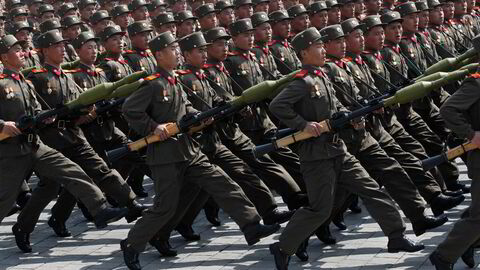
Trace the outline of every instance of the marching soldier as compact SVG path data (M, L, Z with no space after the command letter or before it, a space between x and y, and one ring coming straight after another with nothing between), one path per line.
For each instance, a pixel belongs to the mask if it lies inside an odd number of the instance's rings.
M446 33L447 29L444 24L444 18L443 5L446 4L436 0L428 0L428 5L430 9L429 16L429 25L428 30L433 41L436 46L437 51L440 57L444 58L456 56L458 53L455 48L455 43L450 34Z
M127 239L121 241L121 247L126 265L131 269L141 269L139 261L139 253L143 251L147 243L154 236L158 229L165 225L174 215L178 207L186 201L180 194L182 185L192 182L197 184L211 195L215 200L237 223L245 235L248 244L253 245L262 238L271 234L279 229L279 225L262 225L258 223L260 219L253 205L245 196L240 187L218 169L209 164L207 157L199 150L199 145L186 133L176 135L172 138L166 128L167 123L180 121L182 117L196 112L188 101L186 96L173 74L173 70L177 65L177 58L174 46L178 46L172 33L165 32L153 39L148 45L156 57L158 66L155 74L148 78L148 84L142 87L128 98L123 106L124 115L131 126L135 131L143 136L153 133L160 136L161 141L148 146L147 159L152 171L156 194L153 206L147 210L130 231Z
M130 10L129 10L127 5L118 5L113 8L111 12L112 18L114 23L119 26L121 30L127 33L127 28L130 22ZM123 39L124 39L124 49L126 50L130 50L132 49L131 42L130 38L126 34Z
M382 6L382 1L378 0L365 0L363 1L365 8L365 12L366 16L375 15L380 15L380 13Z
M341 6L342 8L343 4L337 2L337 0L327 0L326 3L328 8L328 21L327 25L331 25L338 24L341 22Z
M153 19L153 25L155 29L155 31L157 35L164 32L170 31L172 34L177 32L176 23L177 23L172 13L162 13Z
M97 35L102 32L104 28L112 24L112 18L106 10L97 10L90 18L89 20L91 24L93 31L94 34Z
M405 227L398 211L388 195L379 189L378 185L367 173L355 158L347 152L343 140L332 132L319 134L317 130L320 121L330 118L335 112L345 109L335 97L334 90L319 67L324 66L325 56L322 41L322 37L315 28L310 28L300 33L291 41L294 47L301 57L303 65L302 71L294 81L287 85L285 89L270 103L270 110L283 122L288 126L297 130L303 130L312 134L314 138L299 143L298 149L301 160L302 171L308 193L310 205L297 210L280 237L279 242L270 245L270 250L274 257L277 269L287 269L290 254L295 253L301 242L305 239L329 217L333 202L333 195L337 186L359 195L363 200L372 217L379 223L383 231L389 238L389 251L417 251L423 249L423 245L414 244L404 236Z
M286 11L275 11L269 14L271 22L273 33L272 41L269 45L272 55L275 59L278 69L281 74L285 75L293 71L298 69L300 66L300 62L295 53L293 49L288 41L290 34L290 25L291 19L288 15Z
M66 47L66 56L64 60L66 62L71 62L77 60L78 56L74 48L70 43L71 40L73 40L78 37L78 36L81 32L81 25L83 24L77 16L66 16L61 20L62 32L64 36L68 41Z
M166 12L166 8L168 7L168 4L163 1L165 0L153 0L152 2L151 0L149 7L148 5L149 15L152 18L154 18L161 14Z
M153 30L147 21L136 21L128 26L128 34L131 40L132 44L132 50L125 50L124 55L125 59L134 71L147 71L148 74L154 74L156 67L156 63L155 59L153 55L148 48L148 43L150 39L150 35Z
M78 10L77 6L72 3L68 2L63 4L62 4L58 10L58 12L60 19L62 19L67 16L79 16Z
M341 9L341 13L342 21L347 20L345 19L355 18L355 1L353 0L340 0L340 2L342 5Z
M236 20L247 18L250 18L253 14L253 5L252 0L233 0L233 4L235 7L235 16Z
M268 45L271 41L272 35L272 30L269 19L266 13L262 12L258 12L253 15L251 19L254 30L254 40L255 44L252 50L259 64L262 71L263 77L268 79L273 80L279 79L282 75L278 70L274 59Z
M40 58L33 46L32 38L32 34L33 28L26 22L16 22L12 24L12 28L9 32L17 38L17 40L21 41L22 47L24 51L25 63L25 67L29 67L40 66L41 64Z
M55 10L53 6L48 4L44 4L40 6L37 11L39 16L39 23L41 23L47 20L50 20L55 18Z
M144 0L132 0L128 6L128 7L131 12L131 16L132 18L135 22L140 21L148 21L150 17L148 11L148 6L149 4Z
M229 0L225 1L217 1L217 3L215 3L215 9L217 13L218 25L224 28L228 31L228 25L229 25L235 21L234 4L233 6Z
M312 26L319 30L327 26L328 20L328 9L329 9L324 1L319 1L311 4L308 9L309 13L309 18Z
M218 23L216 15L216 11L213 4L205 4L200 6L195 10L195 14L198 18L198 21L200 24L201 31L205 32L206 31L215 27L219 24Z
M96 0L81 0L77 3L80 14L80 18L83 23L82 27L82 31L93 31L92 27L89 20L91 16L95 13L97 5L98 4Z
M292 17L291 24L291 37L295 36L298 33L309 28L310 24L310 22L308 12L305 7L301 4L300 4L292 6L288 10L288 14L291 19Z
M194 32L195 32L195 22L197 19L197 17L193 16L192 12L187 10L188 11L182 11L176 14L174 18L177 24L176 28L177 30L176 35L174 35L178 38L181 38Z
M264 12L267 14L269 14L269 6L270 0L254 0L252 1L253 5L254 13L260 12Z

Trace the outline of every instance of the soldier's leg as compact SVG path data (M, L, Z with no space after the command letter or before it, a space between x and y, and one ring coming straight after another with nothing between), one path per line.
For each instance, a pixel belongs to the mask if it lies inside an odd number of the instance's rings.
M201 190L194 200L188 208L181 219L178 223L178 225L186 227L187 226L191 227L193 225L194 221L198 215L205 206L207 202L211 197L208 193L202 190Z
M439 109L434 103L433 105L433 101L430 101L429 108L429 110L421 110L419 111L415 110L421 117L432 131L438 136L439 136L442 141L445 141L450 133L450 129L446 128L445 123L440 115L439 110Z
M14 157L4 158L0 158L0 187L1 185L0 194L0 224L4 217L5 218L12 208L15 203L18 194L21 186L23 182L29 171L29 169L32 165L31 160L31 156L27 155L25 156Z
M95 152L86 141L85 143L69 148L62 152L67 157L76 163L86 172L88 176L92 178L99 188L117 201L123 206L128 206L134 200L135 196L131 189L116 170L111 170L108 166Z
M379 184L385 186L385 187L389 194L399 205L407 217L413 222L424 218L425 202L419 194L417 189L408 176L396 160L388 156L370 135L368 135L364 142L367 146L355 154L355 156L371 177L376 180Z
M229 150L225 146L221 145L216 149L215 153L207 154L208 157L211 163L218 166L230 176L232 180L236 182L242 189L247 197L252 201L260 215L263 216L277 207L274 197L268 188L251 170L241 159L236 156Z

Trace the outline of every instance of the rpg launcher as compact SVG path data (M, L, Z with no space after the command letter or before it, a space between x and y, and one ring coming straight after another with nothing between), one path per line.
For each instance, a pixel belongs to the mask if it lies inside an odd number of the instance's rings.
M80 62L80 61L78 58L77 60L70 62L66 62L61 64L60 67L65 70L71 70L76 68ZM33 69L37 69L40 67L34 66L33 66L21 70L20 72L25 76L27 76Z
M226 117L246 106L250 104L262 101L268 98L272 98L282 90L283 86L294 79L294 75L299 71L295 71L277 80L267 80L260 83L247 89L238 97L222 105L216 107L175 123L168 123L167 126L168 133L172 136L181 133L186 133L199 130L204 127L203 122L208 119L213 117L216 120ZM150 135L134 142L129 143L119 148L107 152L107 156L110 162L114 162L131 152L140 150L148 145L159 141L160 137L157 135Z
M468 142L470 143L465 143L461 145L451 149L441 154L421 161L422 162L422 166L425 171L428 171L436 166L437 166L443 163L454 159L460 156L469 151L480 148L478 146L478 145Z
M459 70L449 73L439 80L431 81L420 81L398 90L394 93L389 93L370 101L362 108L350 112L346 112L342 115L333 119L324 120L319 123L321 132L324 133L334 131L343 128L353 120L379 109L383 107L387 107L399 104L405 104L425 96L431 91L449 83L451 81L462 77L468 74L471 70L466 69L462 70ZM299 141L305 140L314 136L312 134L304 131L298 131L298 132L280 139L278 139L270 143L257 146L253 149L255 157L259 157L270 152L282 147L284 147Z
M143 81L143 78L148 74L145 72L136 72L114 83L105 83L97 85L81 93L78 98L67 103L57 108L41 112L35 116L22 116L16 123L17 128L23 131L42 127L44 120L53 117L61 118L78 111L83 108L87 107L101 100L128 96L131 93L136 90ZM0 132L0 141L6 139L10 136Z

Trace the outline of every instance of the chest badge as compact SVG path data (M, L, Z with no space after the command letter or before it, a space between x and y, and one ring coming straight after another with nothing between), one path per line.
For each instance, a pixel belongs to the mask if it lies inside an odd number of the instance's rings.
M13 89L9 87L5 89L6 94L6 98L9 99L15 98L14 97L15 95Z
M168 100L169 102L168 92L165 88L163 91L163 101L167 102Z
M50 94L48 95L52 94L53 90L52 90L50 82L47 82L47 94Z

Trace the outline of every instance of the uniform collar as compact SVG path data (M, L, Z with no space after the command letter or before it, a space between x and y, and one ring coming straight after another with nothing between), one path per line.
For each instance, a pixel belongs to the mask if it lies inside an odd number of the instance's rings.
M345 68L345 62L344 62L339 58L335 56L328 54L327 55L326 54L327 58L327 59L325 60L333 62L338 66L341 68Z
M361 58L360 54L356 54L352 52L347 51L346 54L346 56L351 58L352 60L353 61L358 64L361 65L364 63L362 57Z
M303 66L302 64L302 69L306 70L311 74L318 76L320 76L324 77L325 75L321 67L317 66L309 65L304 64Z
M146 49L141 49L134 47L133 46L133 50L140 55L146 57L148 56L148 53Z
M173 75L173 73L171 73L159 67L157 67L157 73L161 75L160 76L166 79L171 85L175 85L177 82L176 76Z
M18 72L8 69L5 68L3 72L4 74L8 75L14 79L18 81L23 80L24 80L24 77L22 73L20 72Z
M57 76L59 77L62 73L62 71L61 67L59 68L53 66L47 63L44 63L44 67L47 71L51 72Z
M83 63L80 63L79 66L80 69L83 69L81 70L91 76L95 76L99 74L98 73L95 68L91 68L93 67L87 65Z
M200 80L204 80L206 76L201 68L196 67L190 64L186 64L185 67L185 68L189 70Z

